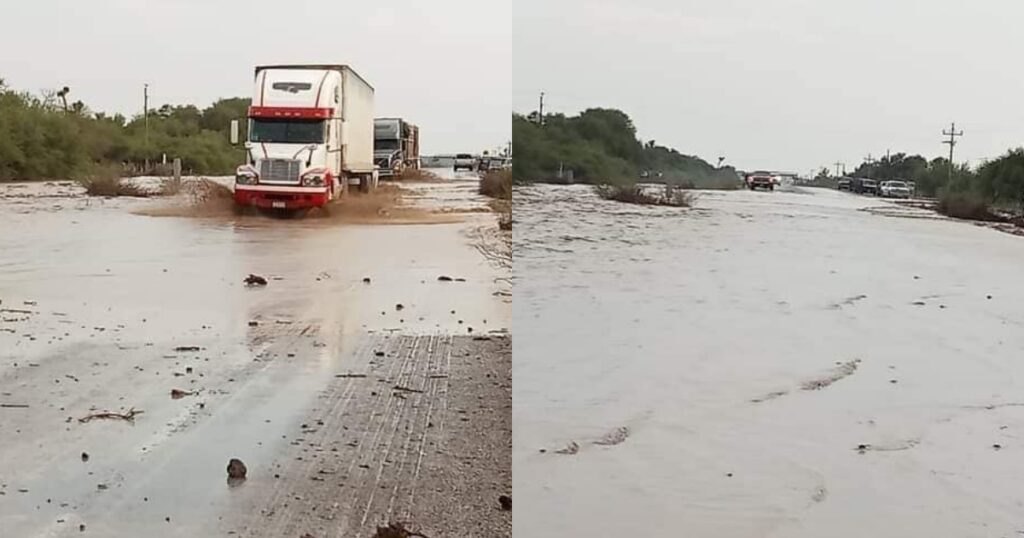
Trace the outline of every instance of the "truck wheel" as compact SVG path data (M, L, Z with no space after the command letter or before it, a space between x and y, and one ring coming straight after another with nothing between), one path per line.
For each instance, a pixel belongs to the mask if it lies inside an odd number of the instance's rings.
M364 193L368 193L372 191L374 186L373 183L373 179L372 175L367 175L365 174L360 176L359 183L359 188L360 192Z

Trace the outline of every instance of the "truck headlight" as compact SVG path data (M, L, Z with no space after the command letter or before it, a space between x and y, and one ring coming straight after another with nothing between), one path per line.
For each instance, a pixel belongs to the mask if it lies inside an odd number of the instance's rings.
M256 175L246 174L236 174L235 180L236 184L245 185L255 185L258 181Z
M316 187L320 187L324 186L324 177L321 175L313 175L303 178L303 184L307 186Z

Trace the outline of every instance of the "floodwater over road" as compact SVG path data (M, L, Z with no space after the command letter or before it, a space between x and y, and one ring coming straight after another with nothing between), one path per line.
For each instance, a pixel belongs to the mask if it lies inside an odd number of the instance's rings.
M1024 529L1024 375L1024 288L1020 284L1024 239L852 194L816 189L767 192L703 192L693 209L640 207L599 200L584 186L538 186L516 190L515 281L514 449L515 527L524 536L652 536L777 537L1018 536Z
M252 524L252 518L236 517L247 487L228 488L225 471L229 458L241 458L249 468L250 488L274 489L270 466L302 438L300 426L337 375L361 368L384 348L405 349L391 337L427 338L429 351L452 345L451 336L506 335L510 325L509 288L502 272L478 252L479 229L496 228L493 215L471 212L422 224L388 225L385 212L358 225L333 218L282 219L207 213L195 218L149 216L167 200L101 199L84 197L70 184L0 184L0 489L0 536L78 536L80 526L99 536L202 536L226 519ZM446 174L444 180L409 186L417 205L431 211L437 207L471 210L481 205L474 176ZM127 413L141 411L134 420L78 420L98 411ZM266 277L266 287L247 287L242 281L250 272ZM379 522L368 506L365 527ZM261 535L257 525L245 536ZM402 410L408 401L387 406ZM172 399L173 389L186 392Z

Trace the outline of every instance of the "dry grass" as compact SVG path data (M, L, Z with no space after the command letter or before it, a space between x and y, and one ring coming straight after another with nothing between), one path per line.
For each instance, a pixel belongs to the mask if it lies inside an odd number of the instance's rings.
M154 195L155 193L145 188L135 184L121 177L106 175L91 175L77 180L80 185L86 190L86 194L90 196L111 197L149 197Z
M479 189L479 193L483 195L498 199L507 200L511 200L512 196L512 171L507 169L490 171L480 180Z
M1007 220L993 213L988 203L977 197L967 193L945 193L940 198L936 209L940 213L954 218L990 222L1002 222Z
M395 178L398 181L427 181L425 182L441 181L440 177L432 172L421 168L422 169L405 169L400 175Z
M594 190L602 199L634 204L679 207L691 207L696 198L695 194L674 186L666 184L660 193L645 188L640 184L632 185L595 185Z

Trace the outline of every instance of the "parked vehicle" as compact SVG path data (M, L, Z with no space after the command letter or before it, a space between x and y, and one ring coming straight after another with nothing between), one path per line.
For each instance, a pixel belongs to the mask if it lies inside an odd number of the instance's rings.
M381 176L398 176L408 169L419 169L420 165L419 148L419 132L418 127L400 118L379 118L374 121L374 160Z
M903 181L894 180L892 181L881 182L880 189L881 196L895 198L910 198L911 194L909 186Z
M472 154L456 154L453 167L454 171L458 171L462 169L470 171L474 171L477 167L477 160Z
M877 196L879 192L878 182L872 179L866 178L851 178L850 183L850 191L859 194L869 194Z
M837 183L837 190L844 191L851 191L851 182L849 178L840 178Z
M762 174L747 174L745 177L745 182L749 190L755 190L759 188L763 188L768 190L773 191L776 183L773 177L774 176Z
M256 67L252 105L249 109L249 138L245 145L248 161L236 169L234 200L238 206L294 210L324 206L343 195L353 182L365 193L376 187L379 177L373 161L374 126L373 119L374 89L351 68L344 65L274 65ZM237 138L236 129L232 129L232 138Z

